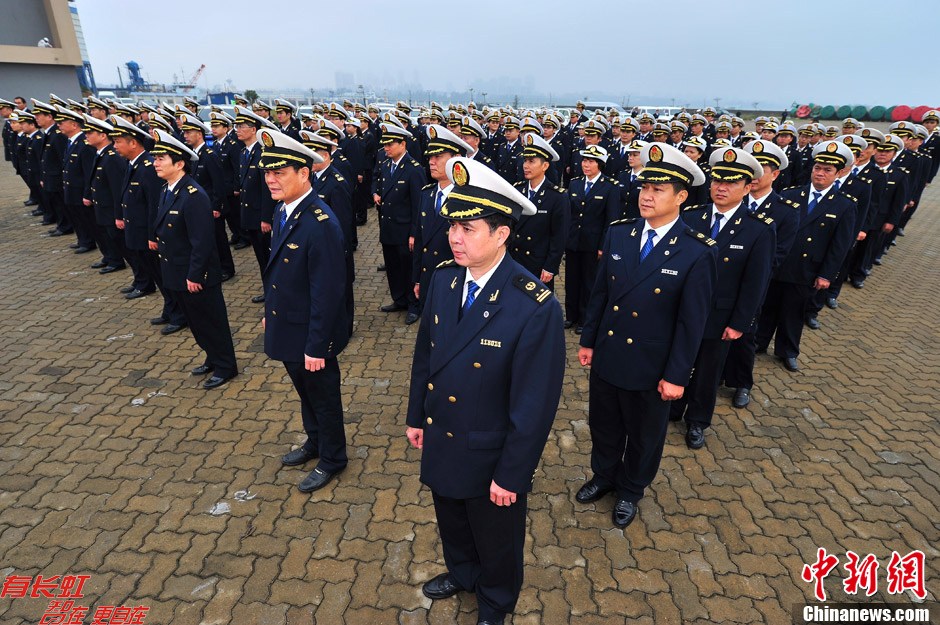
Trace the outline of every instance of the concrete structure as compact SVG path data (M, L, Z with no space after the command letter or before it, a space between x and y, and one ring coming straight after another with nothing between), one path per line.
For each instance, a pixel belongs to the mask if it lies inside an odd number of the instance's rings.
M64 98L81 98L77 69L82 71L83 61L68 0L35 0L28 2L13 0L0 0L0 54L0 96L10 99L16 96L46 98L51 91Z

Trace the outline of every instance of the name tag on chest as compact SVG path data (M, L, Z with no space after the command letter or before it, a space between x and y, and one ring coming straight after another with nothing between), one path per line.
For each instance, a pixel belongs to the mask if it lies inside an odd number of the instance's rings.
M664 268L660 270L662 274L677 276L678 276L678 271Z
M744 246L740 245L731 244L730 246L729 244L729 249L742 250L744 249Z

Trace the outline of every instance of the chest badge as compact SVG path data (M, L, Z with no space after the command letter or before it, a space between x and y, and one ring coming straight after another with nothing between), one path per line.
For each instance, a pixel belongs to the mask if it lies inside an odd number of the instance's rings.
M294 250L298 249L299 247L299 245L294 243L288 243L287 246L289 249Z
M615 253L611 255L612 260L618 261L621 260L621 256L618 254Z

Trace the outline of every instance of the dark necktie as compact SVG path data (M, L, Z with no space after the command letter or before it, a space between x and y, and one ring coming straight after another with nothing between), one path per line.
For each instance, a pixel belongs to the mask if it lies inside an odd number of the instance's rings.
M393 161L390 166L390 175L392 175L393 176L396 170L396 165Z
M652 251L654 247L654 238L656 234L655 230L648 230L648 238L640 252L639 261L640 259L641 264L645 259Z
M711 228L710 237L714 240L716 240L720 231L720 226L723 215L719 212L715 217Z
M810 215L814 210L822 194L817 191L812 191L813 198L809 203L807 209L807 215Z
M441 212L443 200L443 194L439 188L436 194L435 205L435 210L438 216Z
M528 200L533 201L536 194L536 190L535 190L530 187L529 186L528 193Z
M467 284L467 296L460 312L460 319L467 312L468 312L475 300L475 296L480 287L471 279Z
M860 167L856 166L854 167L853 167L851 175L854 177L855 176L856 176L859 170L859 168Z
M286 225L287 218L286 205L282 205L279 211L279 219L278 226L279 224L278 234L280 234L284 229Z
M749 207L749 209L752 213L756 211L759 205L758 205L757 201L752 201Z
M840 180L836 180L833 185L833 192L837 192L839 189L841 185L841 181Z
M589 181L586 181L585 184L584 192L584 196L587 197L590 192L591 188L593 187L593 183Z
M168 186L164 191L161 200L161 206L165 208L169 205L170 197L172 193Z

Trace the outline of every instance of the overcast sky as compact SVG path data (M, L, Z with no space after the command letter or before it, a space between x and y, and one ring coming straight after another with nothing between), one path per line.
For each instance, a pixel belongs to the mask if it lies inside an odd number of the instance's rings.
M76 0L87 46L98 86L117 83L117 68L134 59L150 81L165 83L189 78L203 62L207 67L198 86L215 90L231 80L236 91L282 89L300 93L315 89L318 100L341 83L359 84L381 96L383 89L425 90L460 91L473 87L478 101L482 91L550 94L556 103L565 96L613 100L620 103L701 106L719 99L722 106L786 107L791 103L940 106L940 90L936 90L936 38L932 26L936 0L792 0L772 3L741 0L591 3L549 0L537 3L478 0L471 2L358 2L336 5L305 1L219 0L163 0L157 4L110 0Z

